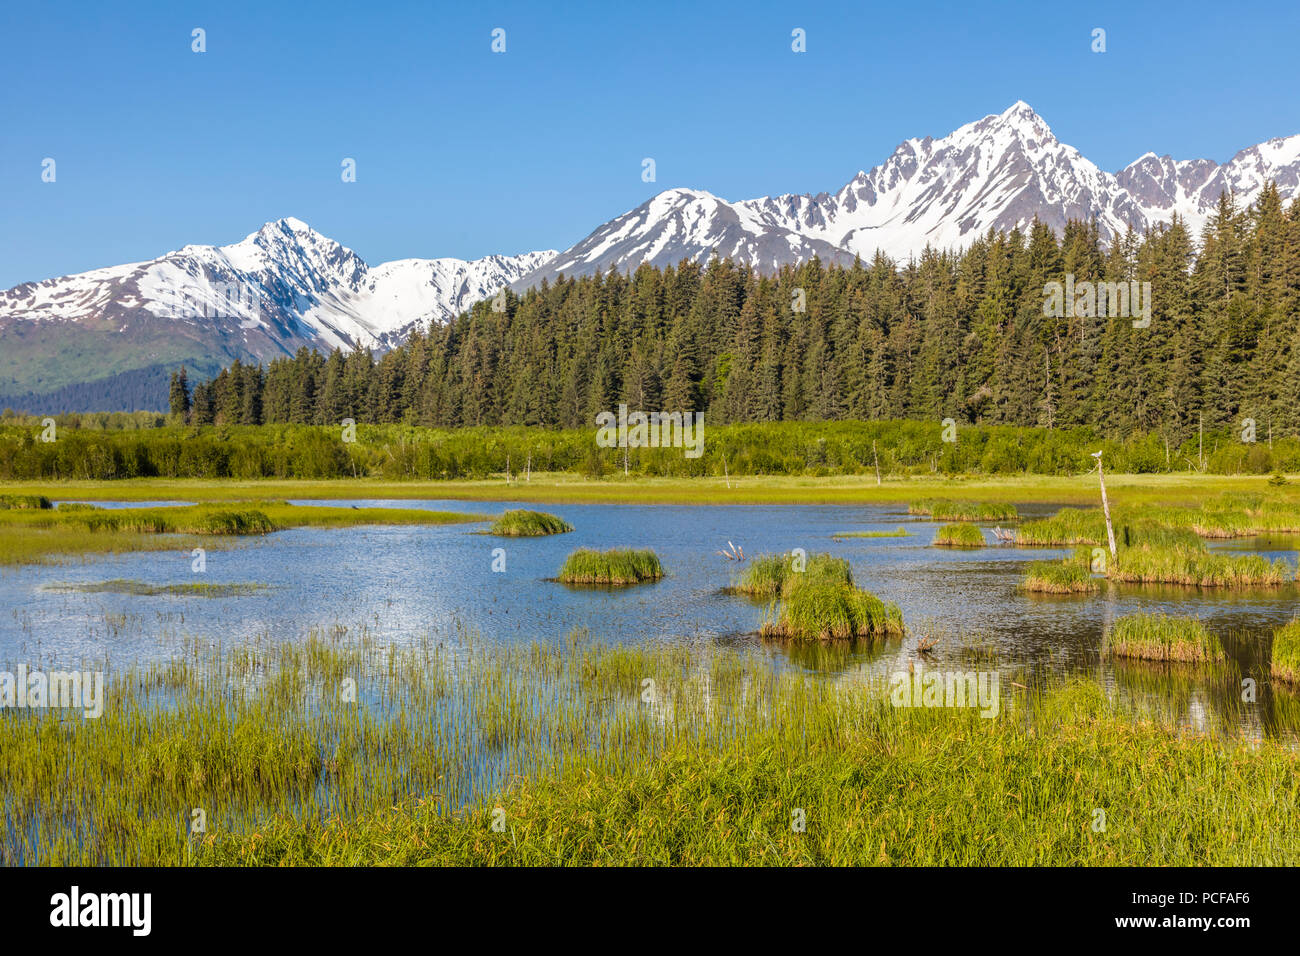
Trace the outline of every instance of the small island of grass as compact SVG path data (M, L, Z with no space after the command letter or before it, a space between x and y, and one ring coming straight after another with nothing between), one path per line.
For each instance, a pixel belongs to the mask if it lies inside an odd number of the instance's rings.
M624 586L660 580L666 574L658 557L651 549L613 549L602 552L582 547L569 555L559 573L557 580L567 584L611 586Z
M986 546L986 541L981 529L971 524L954 523L943 525L937 530L933 544L940 547L971 548L981 548Z
M1110 636L1110 654L1115 657L1164 662L1197 663L1214 663L1226 660L1226 655L1221 643L1199 620L1190 617L1140 613L1123 617L1116 621Z
M492 535L517 537L544 536L573 532L573 526L557 516L542 512L523 509L518 509L505 512L495 521L487 533Z

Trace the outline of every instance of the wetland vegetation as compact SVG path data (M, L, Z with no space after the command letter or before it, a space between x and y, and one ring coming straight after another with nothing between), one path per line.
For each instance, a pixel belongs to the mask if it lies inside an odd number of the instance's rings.
M665 571L658 557L653 550L619 548L602 551L586 548L580 548L569 555L557 576L560 582L568 584L607 586L624 586L656 581L664 577Z
M572 532L574 527L562 519L547 513L521 509L506 511L494 522L488 532L493 535L517 537L535 537Z
M61 719L57 712L17 711L0 718L0 751L5 757L8 819L0 849L5 864L234 865L485 864L1207 865L1293 865L1299 861L1300 754L1286 742L1189 734L1084 680L1051 687L1003 685L1002 714L989 721L970 708L896 707L881 680L826 681L799 671L777 671L762 654L713 646L604 646L575 632L559 643L452 649L429 640L385 647L366 634L334 626L283 644L264 639L218 652L192 641L164 663L126 669L108 681L108 704L99 720ZM1099 834L1091 826L1097 806L1107 810L1108 827ZM796 810L807 820L802 833L790 825Z

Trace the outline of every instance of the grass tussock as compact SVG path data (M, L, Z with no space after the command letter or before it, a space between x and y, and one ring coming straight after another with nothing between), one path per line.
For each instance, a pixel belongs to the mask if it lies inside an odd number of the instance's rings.
M1275 631L1273 638L1271 672L1274 677L1294 683L1300 683L1300 616Z
M1064 561L1032 562L1020 584L1022 590L1039 593L1062 594L1079 594L1093 592L1099 590L1100 584L1092 575L1087 561L1068 559Z
M1136 614L1122 617L1116 621L1109 637L1110 654L1116 657L1165 662L1194 663L1215 663L1227 660L1221 642L1196 618L1158 614Z
M823 577L796 575L789 581L761 627L762 636L797 641L842 641L902 635L904 628L901 611L895 604L884 602L873 594L848 584Z
M941 526L936 530L933 546L963 548L980 548L985 547L987 543L981 529L971 524L954 523Z
M655 581L664 577L665 571L657 555L650 549L614 549L603 551L581 548L569 555L558 575L558 581L569 584L612 586L623 586Z
M488 533L493 535L508 536L544 536L572 532L574 527L557 516L542 512L522 509L506 511L492 525Z
M824 553L810 555L801 560L791 553L759 555L751 561L731 590L735 592L756 597L774 598L780 595L792 581L801 576L851 586L853 582L851 568L847 560Z
M1017 509L1012 504L965 501L955 501L944 499L921 499L910 503L908 510L910 514L929 516L938 521L1014 521L1018 519Z
M910 535L905 527L901 526L893 530L876 530L839 532L832 535L832 539L861 538L887 538L906 537Z

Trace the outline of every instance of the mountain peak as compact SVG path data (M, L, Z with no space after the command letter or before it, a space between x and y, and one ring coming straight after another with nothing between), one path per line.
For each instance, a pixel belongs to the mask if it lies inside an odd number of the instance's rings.
M1030 130L1040 135L1046 134L1050 135L1050 128L1046 122L1029 104L1022 100L1018 100L996 117L997 125Z
M296 235L320 235L307 224L298 218L290 216L269 221L262 226L258 233L265 235L280 233L288 233Z

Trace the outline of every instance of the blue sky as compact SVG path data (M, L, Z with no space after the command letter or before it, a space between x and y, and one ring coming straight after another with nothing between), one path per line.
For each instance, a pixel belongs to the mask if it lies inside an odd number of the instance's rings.
M173 3L6 3L0 15L0 287L159 255L188 243L228 244L281 216L297 216L375 264L394 258L482 255L564 247L663 188L690 185L734 200L775 193L834 190L910 136L939 135L1023 98L1046 119L1058 137L1112 172L1147 151L1225 161L1239 148L1300 130L1296 51L1300 3L1116 3L503 3ZM806 29L807 53L791 52L791 29ZM1093 28L1107 30L1107 53L1090 51ZM641 181L642 158L656 159L657 183ZM194 27L206 29L207 53L190 51ZM357 182L340 181L343 158L357 160ZM506 53L491 52L491 30L506 29ZM56 183L40 181L45 157L56 159Z

